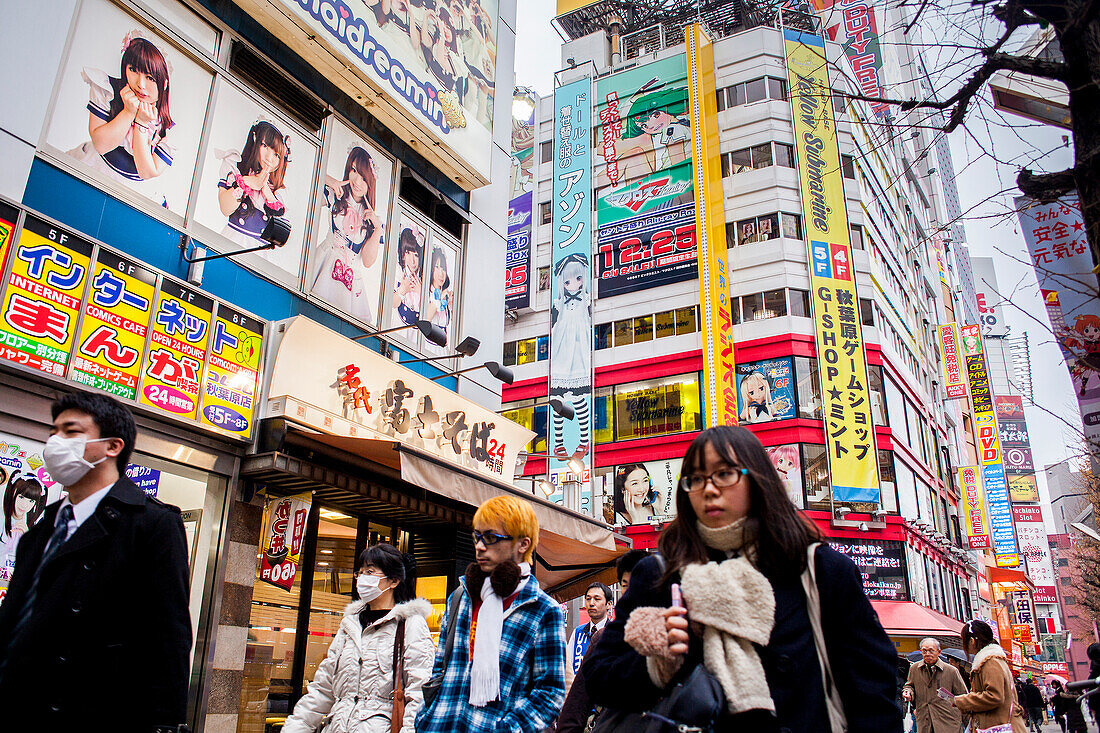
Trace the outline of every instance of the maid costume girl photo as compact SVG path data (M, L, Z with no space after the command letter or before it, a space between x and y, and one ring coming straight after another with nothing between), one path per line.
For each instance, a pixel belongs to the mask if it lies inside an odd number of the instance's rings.
M171 67L157 46L142 36L140 30L133 30L123 38L119 77L112 77L102 70L85 67L80 76L89 86L89 141L69 151L68 155L113 180L123 184L167 208L168 201L153 181L172 165L174 150L165 140L174 124L169 109L170 75Z
M11 579L16 557L16 549L20 539L40 518L47 504L47 490L35 474L27 472L12 472L5 488L3 502L4 517L0 530L0 580L5 582ZM7 478L6 471L0 466L0 474Z
M564 420L556 411L552 413L553 444L555 456L563 460L574 457L581 461L588 451L590 440L590 409L587 397L591 387L591 350L592 346L591 303L589 284L590 262L585 254L577 252L569 255L555 265L556 290L551 312L550 396L559 397L573 406L580 430L579 445L570 456L563 442Z
M421 264L423 249L420 239L414 232L412 227L404 227L399 237L397 265L399 272L392 299L396 322L414 326L419 319L422 287L421 276Z
M442 247L433 248L428 272L429 282L428 299L422 316L437 326L446 334L451 321L453 294L450 277L448 271L446 254Z
M330 226L326 238L317 249L318 268L312 282L311 292L328 303L367 322L372 322L371 299L377 297L378 278L373 289L369 285L369 271L377 262L385 234L385 224L376 212L377 169L371 156L363 147L354 146L349 151L341 181L327 176L323 193L328 210Z
M287 166L290 161L289 137L285 135L271 122L259 118L250 128L243 151L215 151L215 156L223 161L218 184L218 200L221 211L228 219L221 235L247 248L264 244L260 237L270 218L283 216L286 208L276 193L284 187ZM269 256L270 250L261 250L259 254Z

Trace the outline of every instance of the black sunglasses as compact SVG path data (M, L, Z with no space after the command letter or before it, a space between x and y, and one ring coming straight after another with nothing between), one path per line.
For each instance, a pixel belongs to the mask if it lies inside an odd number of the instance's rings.
M492 532L481 532L474 530L471 534L474 546L480 542L487 547L493 545L501 541L514 539L512 536L499 534Z

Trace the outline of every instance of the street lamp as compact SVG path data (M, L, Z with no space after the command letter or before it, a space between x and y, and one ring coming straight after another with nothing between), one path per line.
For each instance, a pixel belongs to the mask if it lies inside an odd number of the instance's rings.
M508 368L495 361L487 361L482 364L475 366L461 369L429 378L433 381L437 381L443 378L461 375L470 372L483 368L487 369L492 376L505 384L511 385L514 381L514 373Z
M415 327L429 341L439 347L446 347L447 341L447 336L445 332L430 321L421 319L412 324L404 324L391 328L378 331L368 332L352 337L355 340L360 340L372 337L379 337L391 333Z
M397 362L403 364L408 364L421 363L452 358L460 358L474 355L480 347L480 340L469 336L465 338L455 347L456 353L407 360Z

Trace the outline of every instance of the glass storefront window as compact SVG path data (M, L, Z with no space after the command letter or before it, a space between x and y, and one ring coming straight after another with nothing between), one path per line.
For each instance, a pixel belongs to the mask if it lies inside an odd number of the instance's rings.
M869 383L873 421L875 425L887 426L886 400L882 365L868 365Z
M796 289L789 289L790 297L790 315L800 317L811 317L811 310L808 291Z
M828 509L830 500L830 480L826 449L824 445L810 444L803 444L803 482L806 489L806 505L808 509Z
M614 441L614 426L613 391L611 387L596 387L593 393L593 439L595 443L608 443Z
M547 449L547 421L548 409L546 405L533 406L534 400L528 400L518 403L510 403L501 411L501 415L535 432L535 437L524 447L528 453L545 453Z
M676 334L676 312L671 310L658 313L654 316L655 335L657 339Z
M505 342L503 346L503 366L514 366L516 363L516 342Z
M764 313L763 318L772 318L786 315L787 311L785 292L784 289L777 289L763 292L764 306Z
M621 346L628 345L633 343L633 322L632 318L614 322L614 342L615 346Z
M694 306L686 308L681 308L676 310L676 333L679 335L693 333L700 330L698 323L699 315L697 307Z
M629 439L697 430L702 425L698 373L615 386L614 391L614 410L617 439Z
M604 323L595 325L594 334L594 349L599 350L612 347L612 323Z
M797 398L800 417L812 419L821 419L821 396L819 378L816 359L805 357L795 357L795 366L797 385Z
M516 342L516 364L519 365L530 363L537 361L537 339L533 338L520 340Z
M640 316L634 318L634 334L633 339L634 343L641 343L650 341L654 338L653 333L653 316Z
M317 668L324 659L340 625L346 605L351 602L354 577L358 562L356 542L359 520L336 509L320 506L319 514L307 641L305 653L304 672L299 694L304 694L308 683L315 675ZM389 541L388 537L381 537L379 541Z

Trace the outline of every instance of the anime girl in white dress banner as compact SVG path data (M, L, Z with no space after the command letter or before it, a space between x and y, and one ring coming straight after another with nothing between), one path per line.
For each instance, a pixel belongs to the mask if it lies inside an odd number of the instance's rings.
M112 4L99 0L90 0L83 5L64 68L45 144L64 154L93 179L132 190L156 205L182 216L187 206L212 76L164 39Z
M588 76L558 87L555 92L554 147L555 152L552 207L553 213L552 242L553 249L549 379L549 394L571 405L576 416L569 422L552 411L549 439L551 453L559 461L576 459L584 463L591 450L592 356L593 343L591 290L592 204L591 173L592 82ZM560 466L550 465L553 473Z
M314 244L304 290L328 304L363 322L377 327L387 228L393 184L393 164L390 158L355 134L344 124L331 120L328 132L328 161L320 197L321 209L316 221Z

